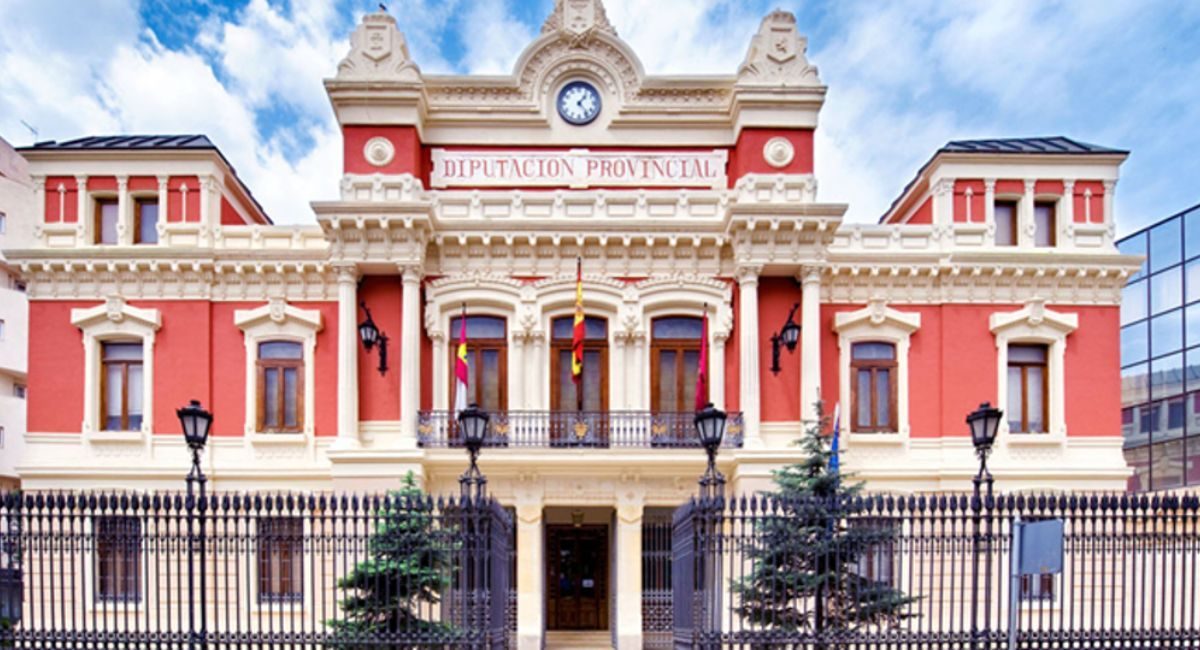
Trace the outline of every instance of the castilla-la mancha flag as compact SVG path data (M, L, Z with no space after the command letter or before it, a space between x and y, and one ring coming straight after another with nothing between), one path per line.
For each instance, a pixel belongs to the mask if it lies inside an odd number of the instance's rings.
M695 394L695 411L702 411L708 403L708 313L706 304L703 314L701 344L696 377Z
M583 290L581 268L581 259L577 257L577 277L575 311L574 315L571 364L572 378L576 386L577 393L581 395L580 388L582 380L583 370L585 332L585 320L583 302Z
M469 386L469 376L467 348L467 317L464 303L460 324L454 372L456 377L455 398L455 403L454 407L456 415L468 406L467 397Z

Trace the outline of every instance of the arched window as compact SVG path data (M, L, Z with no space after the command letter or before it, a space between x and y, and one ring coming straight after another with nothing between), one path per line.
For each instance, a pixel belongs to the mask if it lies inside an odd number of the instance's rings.
M467 345L468 385L467 404L473 403L490 412L507 410L507 371L506 367L507 351L506 322L503 317L485 316L467 316ZM453 317L450 324L449 366L450 404L455 405L457 385L454 371L461 328L461 317Z
M595 317L585 317L585 331L582 382L582 400L576 389L576 384L573 379L571 361L574 325L574 316L555 318L552 323L551 358L551 375L553 379L551 390L551 409L557 411L574 411L579 410L596 412L608 410L608 353L607 320Z
M259 342L257 366L258 414L257 431L270 433L296 433L304 430L304 352L301 342L273 340Z
M896 430L896 407L897 363L895 345L885 342L861 342L852 344L851 359L851 374L852 432L886 432Z
M695 398L696 380L699 367L701 342L703 327L702 319L694 317L665 317L656 319L652 322L651 359L651 408L656 412L686 412L695 410Z

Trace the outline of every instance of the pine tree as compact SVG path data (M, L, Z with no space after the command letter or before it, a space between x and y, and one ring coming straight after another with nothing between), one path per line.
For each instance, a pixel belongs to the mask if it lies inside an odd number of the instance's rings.
M831 450L824 432L829 424L820 402L815 405L819 418L798 441L805 459L774 473L777 489L767 497L775 509L762 518L754 533L755 542L747 551L751 565L749 573L733 585L741 618L755 628L779 632L836 634L871 625L892 624L908 616L906 607L915 600L885 582L861 575L860 560L872 552L887 552L895 542L896 530L885 522L865 516L853 517L863 483L846 483L839 471L830 469Z
M396 642L421 637L427 641L434 638L450 638L456 631L449 623L426 620L421 617L422 606L436 604L450 584L453 554L458 545L453 527L437 525L433 501L418 488L411 472L405 477L402 489L390 494L377 516L376 528L368 543L368 557L338 582L338 587L349 594L342 600L343 618L325 622L334 631L329 648L384 649L424 646L415 642L410 645Z

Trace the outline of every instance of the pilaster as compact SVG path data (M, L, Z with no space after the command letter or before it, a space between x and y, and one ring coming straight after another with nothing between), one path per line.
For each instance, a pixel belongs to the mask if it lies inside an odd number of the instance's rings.
M820 311L821 267L807 266L801 270L802 297L801 302L801 401L800 411L802 420L815 421L817 417L815 407L817 401L821 398Z
M47 217L45 191L45 176L32 176L32 182L35 192L35 209L34 213L35 223L42 223L48 221Z
M132 245L134 236L133 231L134 216L129 206L128 177L123 175L116 176L118 192L118 217L116 226L117 232L117 242L121 245Z
M761 415L760 399L759 334L758 284L761 267L753 266L743 266L738 268L736 275L739 286L739 313L738 317L739 349L739 399L744 421L744 446L751 448L763 446L760 429Z
M1065 232L1066 234L1074 222L1074 192L1076 180L1071 178L1063 180L1063 194L1061 199L1057 208L1057 236L1056 241L1061 242L1066 241Z
M1034 217L1035 179L1025 179L1023 192L1018 211L1018 245L1022 247L1032 247L1034 243L1035 222Z
M339 449L358 449L361 444L359 434L359 417L357 307L357 270L354 264L340 264L336 266L338 286L338 362L337 381L338 427L335 447Z
M995 196L996 178L986 178L984 181L985 192L984 207L984 223L994 227L995 219Z
M521 650L542 650L544 639L544 553L543 504L540 495L535 498L526 498L516 504L517 551L517 647Z
M1103 182L1104 191L1103 202L1103 222L1107 224L1115 224L1115 215L1114 211L1115 199L1115 192L1116 180L1107 180Z
M157 192L158 214L157 230L160 243L163 239L165 225L168 221L168 211L169 199L168 188L169 176L163 175L157 175Z
M953 221L953 190L954 180L943 178L936 181L933 188L933 201L932 208L933 224L940 226L949 226Z
M86 238L89 234L93 243L95 239L95 233L92 232L94 225L94 219L87 214L88 200L88 192L87 187L88 177L85 175L76 175L75 177L77 196L77 234L81 239Z
M643 647L642 620L642 528L644 513L644 498L639 490L619 497L616 509L615 553L616 569L616 609L615 616L616 642L618 650L639 650Z
M417 443L416 432L420 402L420 322L420 294L421 270L415 266L403 266L400 270L402 274L402 314L400 360L400 420L401 430L400 443L402 448L415 448Z

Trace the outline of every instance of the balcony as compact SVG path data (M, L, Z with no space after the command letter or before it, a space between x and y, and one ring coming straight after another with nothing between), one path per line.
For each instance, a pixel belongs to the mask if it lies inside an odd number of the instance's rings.
M490 413L489 429L484 443L486 447L541 448L699 448L692 412L609 411L605 412L572 411L502 411ZM418 425L418 443L424 448L461 447L463 443L453 411L420 411ZM722 447L737 448L742 446L744 429L741 412L730 412Z

